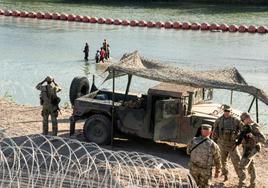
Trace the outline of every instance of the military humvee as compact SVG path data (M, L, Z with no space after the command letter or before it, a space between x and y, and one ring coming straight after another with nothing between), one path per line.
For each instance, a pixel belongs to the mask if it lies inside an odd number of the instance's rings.
M83 131L85 138L90 141L100 144L111 144L114 134L118 132L127 134L156 141L171 141L186 144L194 136L198 134L202 123L214 124L215 119L223 114L222 105L211 102L213 95L212 87L217 88L217 83L221 82L221 86L230 89L228 79L231 79L234 85L233 90L242 85L244 89L248 86L239 73L234 76L224 78L227 82L223 82L217 72L207 72L209 76L200 72L194 74L177 69L169 67L142 59L134 53L121 59L119 64L110 65L107 70L109 73L107 79L113 79L113 86L112 90L102 89L97 89L93 81L93 83L89 93L89 83L87 77L76 77L72 82L70 90L70 98L73 105L73 114L70 119L70 134L74 134L76 121L81 119L85 120ZM132 75L155 80L160 81L156 86L149 88L147 94L137 94L129 93ZM128 78L127 88L125 92L115 91L115 82L116 78L127 74ZM239 118L240 111L233 110L232 113ZM207 88L201 86L208 86Z

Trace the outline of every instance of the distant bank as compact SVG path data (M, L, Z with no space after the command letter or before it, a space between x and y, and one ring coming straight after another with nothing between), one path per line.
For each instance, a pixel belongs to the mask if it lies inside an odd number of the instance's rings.
M49 2L62 3L81 4L79 3L86 4L90 3L103 4L107 4L119 3L136 4L140 4L140 3L144 4L151 3L155 4L157 3L164 4L169 3L167 4L186 3L203 3L222 4L226 4L255 5L268 5L268 0L24 0L22 1L31 2ZM7 0L10 1L15 1L13 0ZM20 1L22 0L18 0Z
M109 4L118 3L129 3L134 4L145 3L159 3L163 4L168 3L168 4L181 3L204 3L223 4L228 4L255 5L268 5L268 0L38 0L40 1L44 1L66 3L89 3L93 2L96 3L101 4L109 2ZM30 1L32 0L27 0Z
M268 0L114 0L114 2L125 2L142 3L178 3L205 3L222 4L230 4L253 5L268 5ZM103 0L104 3L107 0ZM109 2L111 2L110 0Z

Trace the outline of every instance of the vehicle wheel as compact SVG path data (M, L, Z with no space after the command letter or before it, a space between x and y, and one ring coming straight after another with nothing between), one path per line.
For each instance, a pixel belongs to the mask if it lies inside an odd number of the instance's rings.
M71 104L74 105L75 98L76 99L80 97L89 93L89 82L87 78L88 77L75 77L72 81L69 92L69 96Z
M88 118L84 125L84 130L83 128L84 135L87 141L93 142L99 145L102 145L109 144L111 140L111 129L112 123L110 119L107 116L99 114L95 114Z

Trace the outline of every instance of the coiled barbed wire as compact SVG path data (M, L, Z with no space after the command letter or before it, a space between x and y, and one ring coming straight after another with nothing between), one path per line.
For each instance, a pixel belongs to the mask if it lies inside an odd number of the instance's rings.
M119 188L158 187L195 188L197 187L193 179L189 174L187 170L179 165L160 158L145 154L136 152L114 151L102 148L93 143L85 143L75 140L66 138L37 135L13 138L8 137L3 133L1 133L0 152L0 187L47 187L52 188L70 187L81 188L88 187L92 188L113 187Z

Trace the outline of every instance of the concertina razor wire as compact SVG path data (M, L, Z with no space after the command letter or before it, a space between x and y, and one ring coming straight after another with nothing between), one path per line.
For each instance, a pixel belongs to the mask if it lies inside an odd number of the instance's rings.
M72 139L58 137L46 136L39 134L36 135L12 138L2 132L0 144L0 187L41 187L58 188L64 187L81 188L85 187L90 188L102 188L106 187L127 188L151 187L180 188L195 188L197 187L193 179L187 170L181 166L163 159L146 154L134 152L118 151L113 151L102 148L93 143L85 143Z

